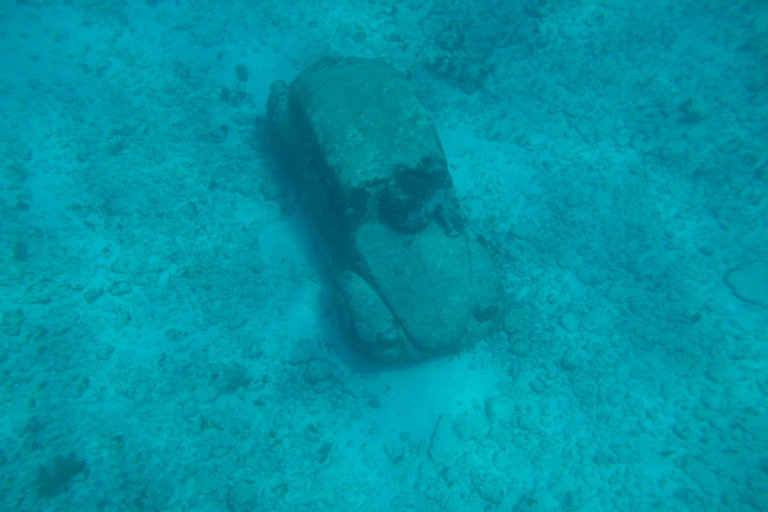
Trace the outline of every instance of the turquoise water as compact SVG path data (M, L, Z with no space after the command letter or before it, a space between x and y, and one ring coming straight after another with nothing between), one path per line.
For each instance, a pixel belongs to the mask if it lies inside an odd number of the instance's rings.
M463 1L176 2L171 0L3 3L0 22L0 510L373 511L768 510L768 8L763 2ZM265 104L272 80L291 80L310 63L334 54L381 58L408 74L442 141L470 235L483 241L501 272L510 308L500 332L458 354L402 367L380 366L350 351L338 333L328 268L268 139Z

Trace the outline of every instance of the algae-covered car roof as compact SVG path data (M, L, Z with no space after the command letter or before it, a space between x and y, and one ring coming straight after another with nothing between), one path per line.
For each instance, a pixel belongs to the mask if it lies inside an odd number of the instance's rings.
M444 161L444 154L428 113L418 100L412 86L403 74L381 61L348 57L324 59L301 72L292 84L290 91L292 101L301 106L317 139L318 146L324 149L326 163L334 168L342 182L355 186L389 178L394 167L417 168L427 154L431 159Z

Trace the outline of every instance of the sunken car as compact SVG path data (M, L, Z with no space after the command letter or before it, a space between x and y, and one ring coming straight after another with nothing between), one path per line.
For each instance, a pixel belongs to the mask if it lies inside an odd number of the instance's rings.
M377 359L392 362L412 361L454 352L491 333L498 326L504 309L502 291L497 271L483 246L464 233L462 217L442 145L429 115L406 76L382 60L340 57L326 58L303 70L290 85L282 81L272 83L267 107L274 143L330 259L342 332L351 345Z

